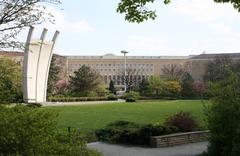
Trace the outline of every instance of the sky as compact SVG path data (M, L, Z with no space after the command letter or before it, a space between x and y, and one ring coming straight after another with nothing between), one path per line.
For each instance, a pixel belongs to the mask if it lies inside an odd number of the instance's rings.
M104 0L84 1L62 0L62 4L58 6L48 6L47 10L54 15L56 21L54 25L47 23L41 25L35 26L36 32L34 37L39 38L41 30L45 27L49 29L48 39L50 40L55 30L59 30L60 34L55 49L55 53L66 55L103 55L107 53L112 53L116 55L121 55L120 51L125 50L130 51L128 55L139 56L170 56L175 55L179 56L194 55L204 53L233 53L240 52L240 14L229 4L224 4L214 3L213 0L172 0L171 5L164 5L161 0L154 3L150 8L157 10L157 19L148 21L140 24L130 23L124 20L124 16L116 12L117 5L120 0ZM21 34L21 38L25 39L27 35L27 30Z

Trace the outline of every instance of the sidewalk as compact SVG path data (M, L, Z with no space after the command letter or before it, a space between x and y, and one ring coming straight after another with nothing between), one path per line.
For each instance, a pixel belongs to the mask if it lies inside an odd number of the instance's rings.
M103 153L103 156L194 156L198 155L207 150L207 147L208 143L206 142L194 143L176 146L163 148L150 148L140 147L130 146L118 145L110 144L99 142L95 142L93 143L89 143L87 146L90 148L95 149Z
M125 100L122 100L120 99L116 101L91 101L75 102L47 102L42 104L43 107L54 106L70 106L85 105L92 105L105 104L120 103L125 102Z

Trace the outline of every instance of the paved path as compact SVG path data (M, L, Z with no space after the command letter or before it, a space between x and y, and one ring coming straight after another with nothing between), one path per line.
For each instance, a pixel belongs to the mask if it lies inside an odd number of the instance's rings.
M92 101L76 102L47 102L41 105L45 107L50 106L69 106L84 105L94 105L103 104L107 104L118 103L125 102L125 100L120 100L120 99L116 101Z
M207 149L207 142L194 143L171 147L163 148L152 148L136 147L130 146L116 145L99 142L94 142L96 143L89 143L88 146L90 148L95 149L103 153L104 156L195 156L202 153L203 152Z

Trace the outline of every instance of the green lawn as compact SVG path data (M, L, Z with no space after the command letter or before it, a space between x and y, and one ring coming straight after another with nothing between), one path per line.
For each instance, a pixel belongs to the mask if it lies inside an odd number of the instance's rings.
M183 111L191 112L194 117L199 121L202 126L204 126L204 118L203 105L202 101L198 100L175 100L173 101L148 101L132 103L119 103L96 105L67 106L51 107L45 107L44 109L57 112L59 113L58 122L58 126L60 130L66 130L68 126L78 129L83 132L91 132L96 129L104 127L108 123L118 120L122 120L133 121L139 123L154 123L158 122L160 123L164 122L166 116L173 114L176 112ZM205 104L209 102L204 102Z

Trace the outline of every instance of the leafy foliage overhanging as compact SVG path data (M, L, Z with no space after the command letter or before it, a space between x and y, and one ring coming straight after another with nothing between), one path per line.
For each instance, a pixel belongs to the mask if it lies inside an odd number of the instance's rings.
M133 23L140 23L146 21L150 19L154 20L157 16L156 14L156 10L152 10L147 8L147 5L151 4L157 1L158 0L121 0L121 1L118 5L117 12L123 14L125 14L125 20L126 20ZM235 9L237 9L240 13L240 0L214 0L214 2L219 3L231 3ZM164 0L162 1L166 4L168 4L172 1L170 0Z
M34 25L40 24L46 21L53 22L54 22L53 16L51 13L47 13L45 4L48 3L55 5L60 3L60 0L0 0L0 48L8 48L10 47L23 48L21 43L20 42L16 40L17 35L21 32L21 30L27 27Z

